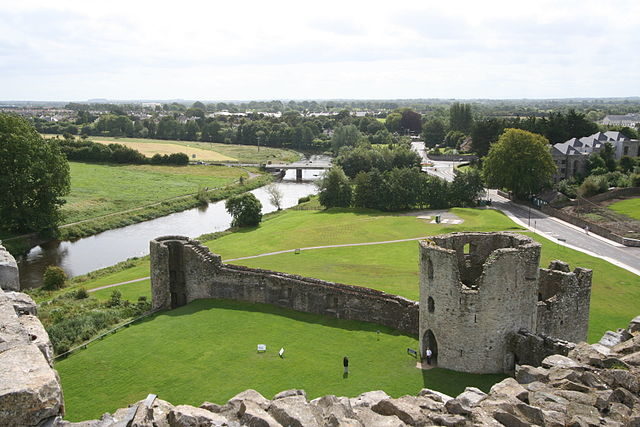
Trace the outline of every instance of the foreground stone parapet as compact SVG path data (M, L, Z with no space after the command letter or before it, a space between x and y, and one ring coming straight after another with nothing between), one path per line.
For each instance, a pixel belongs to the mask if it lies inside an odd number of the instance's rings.
M8 291L19 291L20 289L18 266L13 256L0 244L0 289Z
M63 396L57 372L51 368L53 352L49 338L41 323L35 316L36 306L29 296L14 292L3 293L0 289L0 426L35 426L48 419L52 419L63 413Z

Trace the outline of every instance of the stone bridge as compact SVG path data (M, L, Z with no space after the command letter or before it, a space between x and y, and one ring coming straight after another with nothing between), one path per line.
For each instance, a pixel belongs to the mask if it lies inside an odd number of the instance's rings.
M265 165L265 169L269 171L282 171L294 169L296 170L296 181L302 181L302 170L325 170L329 169L333 166L331 162L315 161L317 162L309 161L305 161L303 162L297 162L286 164L269 164Z

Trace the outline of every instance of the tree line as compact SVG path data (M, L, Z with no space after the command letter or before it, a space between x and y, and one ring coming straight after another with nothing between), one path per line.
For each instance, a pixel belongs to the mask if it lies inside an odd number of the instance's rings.
M381 171L375 168L367 172L360 171L352 181L345 173L340 166L335 166L324 175L319 184L319 203L326 208L339 207L356 207L376 209L384 211L398 211L412 209L441 209L457 206L475 206L477 198L483 191L483 182L480 173L477 169L471 169L467 171L459 171L451 183L436 177L430 176L421 172L416 168L395 168L385 171Z

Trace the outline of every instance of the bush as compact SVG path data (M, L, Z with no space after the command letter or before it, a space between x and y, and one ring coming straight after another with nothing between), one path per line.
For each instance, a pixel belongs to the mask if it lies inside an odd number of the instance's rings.
M45 271L43 277L43 289L48 290L54 290L61 289L65 284L67 278L66 274L62 268L55 266L48 266Z
M589 197L608 191L608 182L605 175L593 175L586 178L578 190L578 194L583 197Z
M117 307L121 305L122 303L122 295L120 291L118 290L114 290L111 295L110 299L106 302L107 307Z
M77 299L85 299L89 297L89 295L86 289L82 287L81 287L74 292L74 298Z
M640 175L639 173L635 173L630 175L630 185L633 187L640 187Z
M305 203L310 201L310 196L305 196L298 199L298 204Z
M555 186L556 190L568 197L574 200L577 196L577 191L578 187L573 179L571 179L559 181Z
M200 205L204 206L208 204L209 200L208 196L207 195L207 187L204 187L200 186L196 195L196 198Z

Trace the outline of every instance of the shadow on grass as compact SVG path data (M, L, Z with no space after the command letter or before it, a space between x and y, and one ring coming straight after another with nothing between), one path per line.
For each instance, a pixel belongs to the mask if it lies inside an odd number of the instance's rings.
M403 333L394 329L379 324L362 321L339 319L330 316L301 312L269 304L244 302L224 299L199 299L177 309L163 311L141 320L135 324L141 324L151 321L160 316L179 317L192 315L202 311L216 309L231 310L247 312L256 312L270 314L309 324L316 324L325 327L347 330L348 331L364 331L377 333L379 330L382 334L394 336L404 336L416 339L418 338L412 335Z

